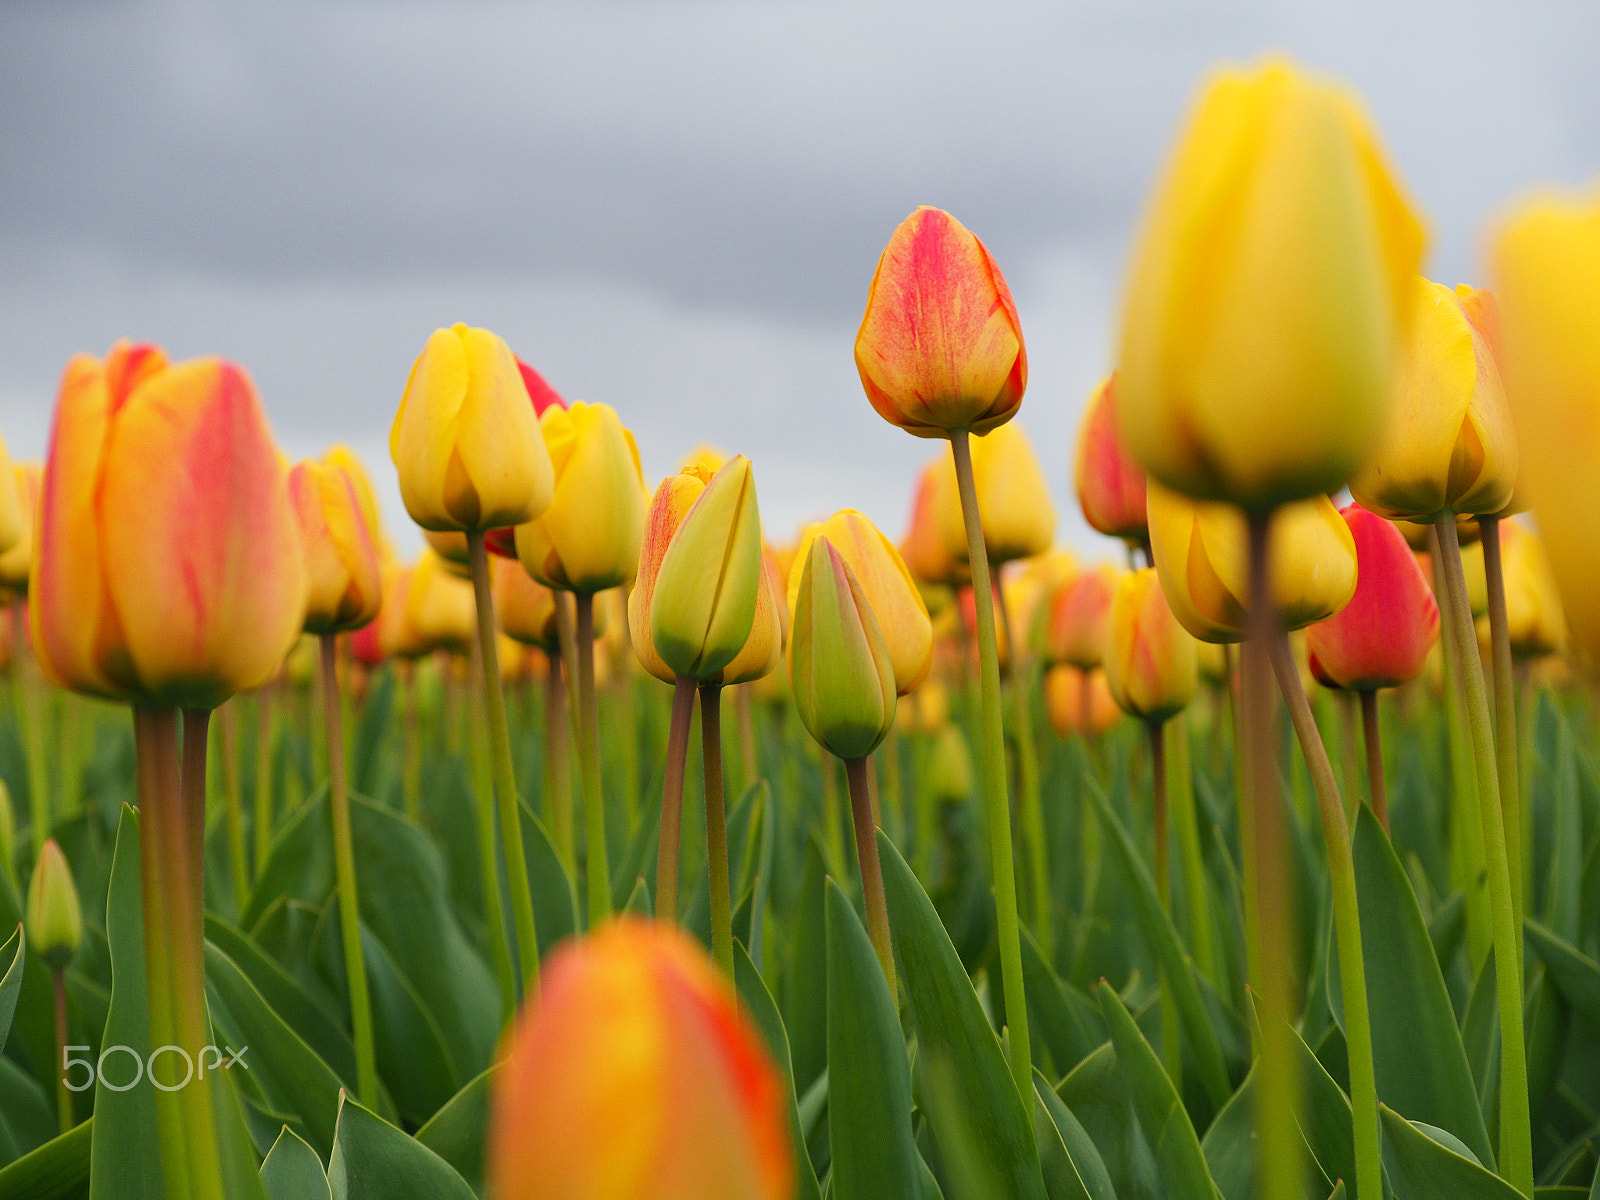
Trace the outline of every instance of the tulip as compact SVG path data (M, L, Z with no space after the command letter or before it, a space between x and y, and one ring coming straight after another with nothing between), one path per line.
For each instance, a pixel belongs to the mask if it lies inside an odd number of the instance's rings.
M24 511L17 487L20 480L3 439L0 439L0 554L6 554L14 547L25 539L31 540L31 535L29 514Z
M1520 525L1506 524L1501 527L1504 544L1504 571L1509 639L1512 653L1521 659L1562 652L1566 645L1566 624L1561 600L1541 538Z
M1257 511L1340 489L1376 448L1425 237L1357 99L1340 86L1277 59L1251 70L1220 71L1209 80L1168 164L1138 235L1123 311L1116 404L1117 424L1133 456L1153 478L1196 499L1226 501Z
M304 624L306 631L320 635L357 629L370 623L378 614L382 592L378 548L356 480L329 456L320 461L304 460L288 473L289 490L299 524L309 586Z
M551 405L539 419L555 473L553 496L548 508L534 520L516 527L516 553L529 574L551 588L589 594L630 582L637 568L644 525L646 498L637 447L610 405L577 403L566 409Z
M1117 375L1113 373L1100 382L1090 397L1078 438L1074 473L1079 501L1087 523L1100 533L1140 545L1148 543L1145 492L1145 473L1128 451L1118 430L1115 401Z
M1376 452L1349 482L1353 497L1365 507L1384 516L1430 521L1440 512L1494 514L1508 506L1517 477L1518 451L1498 368L1485 337L1470 318L1461 294L1437 283L1419 279L1410 302L1414 313L1393 386L1390 419ZM1474 311L1483 312L1482 302L1474 300Z
M990 561L998 564L1039 554L1051 548L1057 521L1041 469L1025 432L1018 424L1007 424L972 442L972 466L985 545ZM947 477L940 488L940 526L948 554L964 563L969 555L953 459L945 457L943 469Z
M82 936L83 924L78 895L70 867L54 838L46 841L32 877L27 895L26 922L29 949L42 957L52 970L63 971L77 951Z
M785 1200L793 1194L795 1171L785 1096L789 1087L731 987L697 945L668 926L626 917L556 951L547 966L542 992L517 1021L506 1062L493 1081L487 1157L490 1188L500 1200L698 1200Z
M756 682L770 675L780 664L785 643L783 632L784 622L781 615L786 609L775 565L764 554L761 564L761 578L751 631L739 653L721 672L721 683L725 686Z
M1112 564L1102 563L1058 587L1051 598L1042 633L1043 657L1052 664L1063 663L1085 670L1101 665L1109 607L1121 572Z
M492 573L495 612L501 631L517 641L557 655L560 651L556 592L535 580L519 564L500 561L494 564ZM597 609L596 620L597 633L603 630L605 609Z
M919 437L943 437L955 429L981 435L1011 419L1021 402L1027 379L1027 359L1016 308L1004 279L982 242L951 215L937 208L920 207L898 226L878 261L855 346L856 365L868 398L881 417Z
M306 580L297 527L285 477L252 384L241 368L214 358L169 365L159 348L123 343L114 347L104 364L84 354L73 358L63 375L41 492L30 594L35 649L49 679L80 692L160 706L211 709L237 691L254 689L275 673L299 631L304 611Z
M394 553L383 528L381 513L370 476L364 463L351 447L343 443L336 443L323 454L323 461L328 465L338 467L345 472L355 490L361 512L373 541L376 545L380 562L386 562L393 558Z
M691 473L702 470L707 478L715 475L726 463L730 457L726 451L706 443L699 443L683 461L678 468L680 473Z
M566 402L561 396L543 377L540 373L518 356L514 356L516 365L534 409L536 416L541 418L550 407L566 408Z
M658 485L647 510L635 583L629 594L628 613L632 646L640 664L648 673L668 684L673 684L678 676L656 653L650 626L651 608L662 561L676 531L715 473L704 468L692 467L665 479Z
M12 473L15 483L15 494L20 522L21 535L6 550L0 553L0 588L25 595L32 566L34 538L34 525L42 483L42 468L33 462L14 465ZM0 443L0 471L4 466L4 446ZM0 505L4 504L4 488L0 485ZM5 530L0 530L1 538Z
M959 498L945 494L956 482L945 456L941 455L929 462L920 470L914 496L910 525L900 545L901 556L915 579L928 584L964 583L970 581L970 568L947 549L942 529L942 511L949 505L959 506Z
M1198 679L1198 665L1192 638L1171 613L1153 567L1124 574L1118 581L1109 609L1103 658L1107 686L1120 709L1146 722L1157 725L1186 708L1194 696Z
M1002 575L1002 587L1008 623L1020 650L1032 651L1039 646L1050 601L1058 589L1078 576L1079 569L1076 557L1064 549L1053 549L1028 559L1015 561Z
M807 526L802 532L796 559L787 583L787 600L792 624L812 540L820 536L826 537L851 569L872 611L889 652L898 696L908 694L926 679L932 660L933 631L927 608L898 550L864 515L853 509L841 510L825 521Z
M554 483L553 469L540 427L514 356L504 342L490 331L459 325L433 332L415 363L390 431L390 452L398 471L402 498L412 519L425 529L476 531L521 524L537 517L550 505Z
M1192 635L1204 641L1231 642L1243 637L1248 580L1246 517L1232 505L1191 501L1151 480L1148 494L1152 552L1166 597L1176 617ZM1319 496L1278 509L1270 524L1271 589L1283 627L1292 630L1331 617L1347 604L1357 585L1356 548L1348 526L1326 496Z
M425 548L414 567L405 594L404 620L414 642L426 653L439 648L465 654L469 652L476 630L476 617L471 584L447 570L439 556Z
M1047 716L1056 735L1064 738L1074 734L1097 738L1112 728L1123 715L1107 683L1105 672L1098 668L1086 670L1062 663L1051 667L1044 677L1044 696Z
M961 729L953 723L947 723L936 733L923 773L923 779L934 803L963 803L970 797L973 787L973 770L970 751Z

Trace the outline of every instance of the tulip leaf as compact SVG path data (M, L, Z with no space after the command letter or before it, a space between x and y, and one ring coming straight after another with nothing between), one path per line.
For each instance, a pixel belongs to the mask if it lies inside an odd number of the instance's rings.
M611 876L611 888L613 907L620 910L625 907L628 899L639 883L653 879L661 814L659 803L647 803L642 806L643 811L624 852L619 858ZM546 945L542 927L539 931L542 951Z
M20 992L24 969L26 946L23 926L19 923L15 930L0 948L0 964L6 964L4 973L0 975L0 1050L3 1050Z
M523 835L524 852L535 914L536 932L541 959L559 942L577 932L577 908L573 883L543 823L530 809L525 801L520 801L519 806ZM512 915L507 911L504 915L508 931L512 929Z
M0 1165L21 1157L56 1137L59 1131L59 1120L52 1096L48 1096L33 1077L10 1057L0 1055Z
M53 989L48 964L23 939L24 968L13 983L17 989L7 1042L18 1061L26 1065L37 1084L53 1102L56 1087L54 1065L58 1061L54 1025ZM14 930L24 922L24 906L8 872L0 869L0 930Z
M1046 1046L1059 1073L1066 1074L1107 1038L1104 1023L1096 1007L1074 987L1063 982L1046 961L1031 931L1025 928L1021 931L1024 979L1030 1016L1042 1042Z
M498 1068L490 1068L468 1083L416 1133L416 1140L441 1157L479 1194L483 1191L485 1160L485 1139L489 1118L491 1084Z
M1034 1075L1036 1137L1040 1148L1041 1168L1049 1200L1117 1200L1106 1170L1086 1132L1036 1068Z
M1453 1147L1432 1136L1416 1123L1405 1119L1386 1105L1380 1105L1383 1130L1383 1156L1385 1168L1398 1196L1408 1200L1519 1200L1517 1190L1481 1165L1458 1139Z
M1203 1089L1214 1110L1226 1103L1233 1091L1216 1031L1208 1018L1192 962L1184 951L1172 921L1160 904L1154 881L1131 837L1092 778L1085 777L1084 791L1094 804L1107 835L1103 843L1131 884L1130 898L1146 941L1155 951L1171 987L1181 1023L1197 1065Z
M797 1181L793 1200L820 1200L820 1190L810 1158L805 1152L798 1107L798 1097L794 1090L792 1064L787 1036L776 1006L760 974L742 943L735 941L734 948L736 985L742 1005L761 1032L768 1049L787 1080L791 1132L795 1153Z
M1091 1139L1118 1198L1146 1198L1161 1195L1155 1159L1133 1109L1113 1045L1109 1040L1075 1067L1057 1087L1057 1095Z
M970 1125L974 1170L999 1189L997 1196L1042 1197L1044 1192L1031 1113L1023 1106L1001 1045L944 926L911 869L887 835L878 830L877 841L896 955L901 965L903 984L915 1016L920 1064L942 1057L947 1065L952 1106ZM945 1138L937 1110L932 1114L936 1135Z
M260 1172L267 1200L331 1200L328 1182L321 1160L315 1150L293 1132L288 1126L284 1126L264 1161Z
M1460 1136L1482 1163L1494 1160L1468 1060L1437 959L1410 882L1388 838L1369 808L1358 809L1353 847L1378 1094L1400 1110ZM1335 957L1329 962L1328 999L1342 1028L1342 1002Z
M912 1133L910 1073L900 1023L880 965L858 917L836 882L826 885L827 971L828 1124L832 1161L831 1200L920 1200L920 1159Z
M1255 1100L1256 1071L1253 1065L1244 1082L1214 1119L1201 1143L1208 1170L1220 1196L1225 1200L1253 1200L1256 1194L1255 1131Z
M86 1195L94 1195L90 1185L91 1146L94 1135L94 1119L92 1118L36 1148L0 1170L0 1200L77 1200ZM154 1197L161 1193L147 1193Z
M1327 1183L1340 1180L1355 1180L1356 1170L1351 1105L1347 1095L1295 1029L1290 1027L1302 1082L1305 1103L1297 1114L1297 1124L1314 1162ZM1257 1017L1252 993L1252 1020ZM1255 1024L1259 1044L1259 1023Z
M477 1200L471 1188L439 1155L344 1095L340 1105L337 1133L327 1175L331 1200Z
M1217 1195L1196 1132L1180 1097L1156 1055L1114 989L1102 980L1096 989L1135 1114L1155 1157L1157 1168L1169 1194L1197 1200Z
M1538 922L1528 919L1525 923L1525 934L1528 945L1543 961L1556 986L1569 1004L1592 1024L1600 1027L1600 965Z
M793 909L788 956L781 979L781 1009L790 1043L797 1092L803 1097L825 1070L827 1058L826 1003L827 964L825 879L826 875L822 854L814 839L807 843L798 894Z

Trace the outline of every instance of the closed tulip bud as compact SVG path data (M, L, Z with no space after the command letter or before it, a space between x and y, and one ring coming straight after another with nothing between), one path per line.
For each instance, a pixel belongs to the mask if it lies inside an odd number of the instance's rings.
M554 481L550 457L516 360L504 341L489 331L459 324L433 332L415 363L390 432L390 452L398 471L402 499L413 520L425 529L474 531L521 524L539 516L550 504Z
M1245 513L1231 504L1195 502L1151 480L1148 492L1152 555L1172 612L1191 634L1203 641L1234 642L1242 639L1248 590L1248 534ZM1355 546L1349 528L1326 495L1279 507L1269 525L1271 588L1282 627L1293 631L1331 616L1345 606L1356 588L1357 570Z
M1358 571L1356 590L1348 604L1328 620L1308 626L1306 633L1313 674L1334 686L1350 690L1370 690L1399 686L1420 674L1439 632L1439 613L1429 585L1399 530L1392 523L1353 503L1340 511L1355 543Z
M235 692L256 688L276 671L300 629L307 591L298 529L282 465L250 380L241 369L220 359L200 359L169 366L159 348L118 343L104 363L82 354L70 361L62 378L40 499L30 592L35 648L47 676L61 685L100 696L184 707L213 708Z
M896 689L888 648L864 591L846 561L825 535L813 539L803 564L795 610L789 662L796 705L803 723L816 741L840 759L863 759L879 745L895 721Z
M929 462L920 470L914 495L910 524L900 546L902 558L914 578L926 584L964 583L970 581L970 566L964 560L958 560L946 546L942 526L942 513L948 504L959 504L959 498L946 498L944 491L957 485L947 455L942 455Z
M1399 361L1386 432L1375 453L1349 482L1355 500L1380 515L1427 521L1440 512L1494 514L1508 506L1517 477L1518 451L1498 366L1485 338L1473 323L1460 295L1441 284L1419 279L1411 302L1414 313Z
M30 949L41 956L53 970L64 970L75 954L81 941L83 926L78 894L70 868L54 838L45 842L31 880L27 896L26 929Z
M631 644L641 665L649 674L669 684L675 682L676 674L656 653L650 630L651 606L662 561L677 529L714 474L703 467L692 466L684 471L666 478L658 485L647 510L635 583L629 595L628 610Z
M787 599L792 621L812 540L825 536L848 565L872 609L890 655L897 693L903 696L919 686L927 676L932 660L933 629L925 604L899 552L862 512L845 508L823 522L808 526L802 533L795 564L788 580Z
M1064 663L1082 669L1100 666L1105 639L1106 624L1111 600L1122 572L1112 564L1102 563L1082 573L1058 587L1051 598L1042 631L1043 658L1050 663Z
M405 620L410 636L424 653L438 648L467 652L475 636L476 626L476 610L471 583L446 570L438 555L425 549L413 569L405 595Z
M553 497L545 513L516 529L517 555L530 575L546 585L561 590L594 593L632 581L637 570L647 502L637 446L610 405L577 403L565 409L552 405L539 419L555 474Z
M1116 403L1118 426L1132 454L1153 478L1188 495L1261 510L1341 488L1372 452L1383 432L1390 382L1425 237L1357 99L1342 87L1276 59L1254 69L1221 71L1209 79L1160 181L1137 238L1123 312Z
M785 644L781 614L786 609L781 583L764 555L760 567L760 582L751 630L744 645L734 659L721 670L719 682L726 685L756 682L774 673L781 663Z
M491 564L494 609L501 631L518 642L548 650L559 649L559 632L555 591L530 578L519 562L496 559ZM600 636L607 606L595 605L596 637Z
M1104 670L1093 667L1087 674L1079 668L1062 663L1051 667L1044 676L1044 695L1047 718L1057 736L1065 738L1075 734L1081 736L1098 736L1108 731L1122 718L1123 714L1109 688Z
M1193 639L1177 621L1167 603L1155 570L1147 568L1122 575L1111 602L1103 661L1106 681L1114 699L1124 713L1157 724L1182 711L1192 701L1198 683L1198 665Z
M726 451L706 443L699 443L678 467L680 472L702 471L707 478L716 474L726 463L730 457Z
M15 492L21 523L21 535L9 548L0 554L0 587L15 593L26 593L32 565L35 521L42 480L42 468L36 463L15 464L12 472L15 483ZM0 456L5 452L0 445Z
M952 723L947 723L936 733L922 776L931 798L935 803L963 803L971 797L973 786L973 766L969 747L960 727Z
M662 663L678 677L715 681L745 646L753 627L762 575L762 546L754 480L749 460L741 455L730 460L704 487L673 532L659 562L648 601L649 639Z
M315 634L347 631L365 626L377 616L382 598L379 555L356 483L344 468L326 460L305 460L295 466L288 475L289 489L299 523L308 583L304 629Z
M1145 494L1145 473L1128 451L1118 430L1115 403L1117 377L1114 373L1100 382L1090 399L1079 434L1075 464L1075 480L1079 502L1087 523L1099 533L1144 545L1148 540Z
M1039 554L1051 548L1057 522L1045 480L1025 431L1017 424L1008 424L971 443L973 474L985 544L990 562L998 564ZM941 530L947 551L959 562L967 561L967 540L952 456L946 454L943 469L949 478L941 488Z
M1011 419L1021 402L1027 381L1027 362L1020 324L1009 288L983 243L950 214L935 208L919 207L896 229L878 262L855 346L855 360L866 394L879 416L919 437L946 437L950 431L966 429L981 435Z
M492 1083L487 1159L489 1187L498 1200L789 1200L796 1173L785 1096L789 1088L727 980L701 948L671 926L627 916L557 950L543 968L540 992L516 1023L507 1060Z
M365 464L351 447L343 443L334 443L321 458L325 464L342 469L349 478L355 491L360 509L378 553L380 564L389 562L395 555L383 526L381 513L369 472Z
M1498 224L1491 253L1506 385L1515 419L1524 466L1522 474L1565 613L1579 647L1593 658L1600 658L1600 431L1594 416L1600 409L1600 312L1595 303L1595 281L1600 278L1600 189L1583 194L1551 191L1526 198Z
M1561 600L1541 538L1516 523L1505 523L1501 528L1508 633L1513 654L1522 659L1561 652L1566 646L1566 623Z

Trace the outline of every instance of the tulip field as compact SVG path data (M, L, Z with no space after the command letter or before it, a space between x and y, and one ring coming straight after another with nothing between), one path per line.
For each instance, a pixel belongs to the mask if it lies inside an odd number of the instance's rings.
M1482 287L1423 279L1427 231L1358 99L1340 84L1275 59L1208 78L1149 201L1127 270L1116 346L1084 411L1073 463L1041 462L1026 435L1024 319L989 248L951 214L923 206L894 229L866 286L854 361L883 436L928 439L902 530L846 508L793 531L762 524L759 462L705 437L664 480L647 481L625 411L563 397L498 334L460 323L435 330L412 363L374 364L394 381L389 463L364 463L346 446L288 463L246 366L127 340L65 364L43 464L0 462L0 1194L0 1200L1476 1200L1600 1200L1600 523L1600 202L1537 192L1488 230ZM1101 553L1060 549L1047 479L1068 474ZM392 469L414 534L386 528L371 480Z

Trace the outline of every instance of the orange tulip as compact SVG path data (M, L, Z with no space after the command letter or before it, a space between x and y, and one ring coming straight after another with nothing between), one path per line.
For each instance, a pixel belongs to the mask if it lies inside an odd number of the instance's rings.
M673 927L626 917L556 951L545 965L540 996L518 1019L507 1060L493 1083L487 1159L490 1187L500 1200L788 1200L796 1176L785 1099L787 1084L730 986L704 951Z
M81 354L69 361L61 383L41 494L31 588L35 646L46 674L60 685L95 695L185 707L215 707L236 691L253 689L275 673L301 628L307 583L297 525L281 463L250 379L240 368L220 359L198 359L170 366L159 348L122 342L102 362Z
M377 545L355 479L329 455L322 460L304 460L289 471L288 486L299 522L309 585L304 629L315 634L349 631L369 624L378 614L381 595L380 567Z
M979 436L1011 419L1021 402L1027 379L1026 353L1015 305L1002 275L982 242L951 215L933 207L919 207L896 229L878 262L855 346L855 360L867 397L881 417L919 437L946 437L951 431L966 429Z
M1146 483L1144 471L1130 455L1118 431L1115 407L1116 373L1100 382L1090 399L1079 434L1075 466L1076 489L1087 524L1100 533L1143 545L1149 541L1145 499Z
M491 561L494 611L501 630L516 641L548 650L559 648L559 633L555 591L535 580L514 560L495 559ZM595 609L596 636L600 636L608 606L598 604Z

